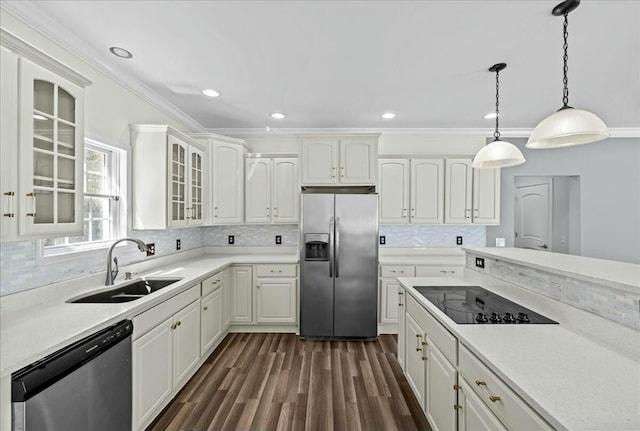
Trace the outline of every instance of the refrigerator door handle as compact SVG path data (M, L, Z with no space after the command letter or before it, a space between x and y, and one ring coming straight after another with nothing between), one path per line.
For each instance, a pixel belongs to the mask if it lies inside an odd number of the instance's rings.
M340 218L336 216L335 223L335 277L339 279L339 260L340 238Z
M334 218L330 216L329 223L329 242L328 247L329 245L329 277L332 278L333 276L333 270L334 254L333 250L334 236Z

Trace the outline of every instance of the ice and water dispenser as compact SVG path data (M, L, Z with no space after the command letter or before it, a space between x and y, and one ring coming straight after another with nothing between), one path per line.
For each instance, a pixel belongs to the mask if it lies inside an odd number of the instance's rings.
M329 234L319 233L307 233L305 236L305 261L329 261Z

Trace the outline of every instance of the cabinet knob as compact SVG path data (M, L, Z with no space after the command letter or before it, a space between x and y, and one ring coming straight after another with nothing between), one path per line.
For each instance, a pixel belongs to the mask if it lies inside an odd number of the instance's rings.
M457 410L462 409L462 406L460 405L455 405L453 406L454 410Z
M480 380L476 380L475 383L476 385L481 386L486 386L486 382Z
M203 310L207 311L205 310L208 310L208 308L209 307L205 306L204 305Z
M178 321L177 324L177 326L180 326L181 325L181 321Z
M453 390L460 390L461 388L461 386L456 384L453 385Z

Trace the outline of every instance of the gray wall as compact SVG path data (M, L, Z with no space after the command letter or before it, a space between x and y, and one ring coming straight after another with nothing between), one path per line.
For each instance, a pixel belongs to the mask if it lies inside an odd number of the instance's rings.
M580 254L586 256L626 262L640 263L640 138L614 138L596 143L566 148L543 150L530 150L525 147L526 139L508 139L522 150L527 162L521 165L502 169L501 184L501 225L487 228L487 246L493 246L497 237L506 237L506 247L513 247L514 217L515 176L558 176L575 175L580 176Z

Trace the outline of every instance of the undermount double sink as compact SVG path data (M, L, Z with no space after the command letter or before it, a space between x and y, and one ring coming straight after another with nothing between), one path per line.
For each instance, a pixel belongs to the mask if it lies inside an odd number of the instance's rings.
M133 282L118 286L109 290L99 292L87 295L68 301L71 303L120 303L132 301L139 299L181 280L180 278L174 279L155 278L151 279L147 278L133 281Z

